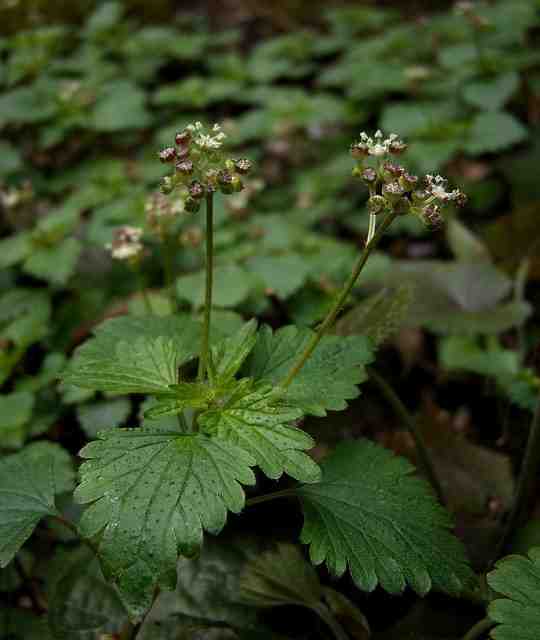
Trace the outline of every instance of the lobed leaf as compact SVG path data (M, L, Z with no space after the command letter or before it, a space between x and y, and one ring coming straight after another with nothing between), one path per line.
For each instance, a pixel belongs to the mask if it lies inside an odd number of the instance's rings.
M302 482L316 482L320 477L319 467L304 451L312 448L316 444L309 435L290 424L302 416L302 412L297 408L284 403L275 394L274 389L270 386L253 387L251 380L242 380L222 406L208 410L199 416L199 423L205 432L220 440L232 443L240 447L256 460L257 464L269 478L277 479L285 472Z
M29 445L20 452L6 457L0 461L0 567L5 567L13 558L24 543L30 536L40 520L45 516L58 514L54 496L71 490L74 484L74 472L70 455L58 445L46 442L37 442Z
M288 403L311 415L324 416L327 410L341 410L347 407L347 401L360 395L357 385L368 379L364 367L372 361L372 349L368 339L362 336L341 337L335 336L325 336L287 390L285 398ZM314 333L311 329L286 326L274 332L270 327L264 326L259 332L257 341L246 368L247 373L257 381L275 385L283 381L304 350Z
M491 632L490 637L496 640L535 640L540 637L540 547L536 547L528 551L528 557L516 555L510 555L497 562L494 570L487 575L487 581L490 587L502 597L497 597L490 604L488 610L489 617L498 624Z
M95 331L96 335L77 350L73 359L64 373L63 378L66 383L93 389L118 393L153 393L168 392L170 385L177 383L178 368L195 356L198 348L200 333L200 325L186 316L163 317L147 316L126 316L106 321Z
M402 592L408 583L419 595L425 595L432 587L453 594L459 594L472 580L473 574L467 563L463 545L450 532L451 523L448 514L437 502L431 490L422 479L412 476L414 469L405 459L395 456L387 450L366 440L343 443L322 463L323 479L319 483L298 487L296 491L301 500L305 519L301 537L302 542L309 544L311 560L317 565L325 560L330 570L339 577L348 567L355 582L360 589L371 591L379 584L389 593L396 594Z
M200 548L204 530L216 534L224 527L228 510L237 513L243 508L245 496L240 484L254 484L255 478L250 468L256 462L246 451L228 442L213 439L201 434L189 435L157 429L120 429L99 433L99 439L84 446L80 455L88 460L81 466L81 482L75 493L77 502L90 505L82 516L80 527L82 535L89 537L100 535L98 545L105 577L116 579L131 618L138 619L151 604L154 587L158 585L173 590L176 582L176 563L178 554L192 554Z

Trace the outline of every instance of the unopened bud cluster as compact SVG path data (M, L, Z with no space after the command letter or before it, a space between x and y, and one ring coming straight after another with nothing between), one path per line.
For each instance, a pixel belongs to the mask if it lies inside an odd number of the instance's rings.
M439 227L444 221L442 213L443 207L450 204L462 206L466 203L466 196L458 189L447 191L448 180L439 175L434 176L429 174L421 178L408 172L404 166L395 162L395 157L406 151L407 145L394 134L386 137L379 129L372 138L362 131L360 140L351 146L351 155L358 161L353 171L353 176L360 178L369 189L370 196L367 203L368 212L373 215L391 211L403 215L411 213L417 216L431 229Z
M247 159L235 159L226 158L221 149L226 136L218 123L208 130L200 121L188 126L175 136L175 146L167 147L158 154L161 162L174 165L174 173L162 179L161 192L167 195L174 191L178 192L185 212L195 213L199 210L202 199L209 193L219 191L225 194L239 193L244 187L242 178L251 171L251 161Z

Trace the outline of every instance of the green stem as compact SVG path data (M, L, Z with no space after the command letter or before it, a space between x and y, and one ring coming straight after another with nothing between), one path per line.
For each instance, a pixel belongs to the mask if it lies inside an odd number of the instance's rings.
M246 500L246 506L251 506L269 501L283 497L289 497L295 495L294 489L287 489L278 491L263 495L254 497Z
M443 490L429 455L427 446L416 422L404 405L399 397L389 383L372 368L368 366L368 371L369 377L377 386L394 411L406 426L414 439L418 456L419 465L427 476L435 491L441 504L445 505L445 498Z
M319 604L312 607L312 608L326 625L330 628L336 640L349 640L348 636L336 618L332 613L329 608L322 603Z
M199 357L198 378L199 381L203 380L206 373L208 361L210 325L211 317L212 298L213 276L213 192L208 192L206 198L206 279L205 302L203 325L203 331L200 358Z
M503 534L489 567L491 567L495 562L505 551L507 546L516 530L521 524L524 513L527 509L528 503L534 489L536 476L540 459L540 396L539 396L532 420L524 458L518 480L518 484L511 511Z
M465 635L462 640L475 640L483 635L492 628L495 624L493 621L486 617L474 625Z
M347 281L343 287L327 316L318 328L317 331L308 344L296 364L292 367L284 381L280 384L283 388L287 388L312 354L322 338L334 323L339 313L346 302L362 270L366 263L371 252L378 244L385 231L391 224L398 214L394 212L390 212L385 218L371 241L367 243L354 266L352 271Z

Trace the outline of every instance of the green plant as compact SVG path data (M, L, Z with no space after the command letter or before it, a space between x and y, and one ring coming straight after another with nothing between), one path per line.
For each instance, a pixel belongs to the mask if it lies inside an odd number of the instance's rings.
M447 191L445 179L428 175L422 181L389 159L402 153L406 146L394 134L385 139L379 130L372 139L365 134L350 149L357 162L354 172L369 188L370 233L349 277L317 330L288 326L273 332L252 320L232 332L212 317L214 229L213 208L215 193L230 194L243 188L242 178L251 168L250 161L226 159L222 147L225 135L217 124L209 131L199 122L176 134L176 145L160 152L161 161L174 164L173 176L163 178L162 191L172 199L172 205L155 197L146 211L166 255L176 216L196 214L203 200L206 204L206 292L202 322L176 311L171 301L170 316L155 316L148 301L145 315L107 320L78 351L63 374L64 383L112 394L148 394L154 399L145 409L142 427L102 431L80 453L84 460L74 498L86 508L78 525L69 524L98 555L105 578L115 582L132 621L139 624L153 603L157 589L175 589L177 556L198 553L205 532L219 534L230 511L238 513L246 506L243 486L255 484L254 467L274 481L285 473L302 483L296 487L250 499L249 505L292 494L299 498L305 517L302 539L310 544L310 556L317 565L326 559L329 568L339 576L348 566L358 587L371 592L378 584L391 593L400 593L408 584L422 596L433 587L457 596L471 585L473 576L460 543L449 533L451 523L424 481L410 477L412 467L365 440L339 449L319 467L305 452L314 446L314 440L297 426L304 415L343 409L358 393L357 385L366 379L365 367L373 358L368 338L328 335L375 246L397 216L416 215L431 227L440 224L442 206L465 201L460 190ZM2 471L13 487L5 493L3 565L10 560L41 517L46 514L67 523L54 504L54 495L65 490L53 466L28 468L28 449L7 459ZM110 246L113 257L139 268L144 252L142 229L120 228ZM20 487L12 465L20 465L30 476ZM38 473L51 478L46 495L40 487ZM166 288L170 290L172 278L166 261L164 270ZM191 364L198 360L196 376Z

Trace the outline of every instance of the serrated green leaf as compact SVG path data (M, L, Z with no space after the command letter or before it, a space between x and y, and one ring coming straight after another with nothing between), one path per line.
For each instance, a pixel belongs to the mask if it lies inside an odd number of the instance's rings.
M196 355L200 334L200 325L186 316L167 317L163 318L152 316L128 316L110 320L102 324L95 332L95 337L89 340L77 350L74 357L63 374L63 378L66 383L99 390L120 393L150 393L169 392L169 386L178 383L178 368Z
M62 552L52 560L53 571L59 565L57 573L48 582L48 624L54 638L58 640L99 640L107 633L118 632L127 619L127 614L113 586L105 581L95 555L88 547L80 547L73 552Z
M6 566L29 537L40 520L47 515L56 515L55 496L72 489L75 476L70 455L58 445L46 442L38 442L27 446L23 451L6 457L0 461L0 567Z
M82 516L80 528L83 535L91 537L101 534L98 542L101 561L106 577L116 579L131 618L140 618L151 604L153 589L157 584L173 590L176 582L176 561L179 553L191 554L201 547L204 530L216 534L224 527L228 510L238 513L243 507L245 496L240 484L254 484L255 478L250 468L256 461L242 449L222 440L211 439L201 434L189 435L146 428L141 429L119 429L101 433L98 440L87 445L79 454L88 460L80 467L81 481L75 493L77 502L90 505Z
M364 367L372 361L372 350L367 338L359 336L349 337L325 336L313 354L288 388L285 398L288 403L300 408L304 412L319 416L326 416L326 410L343 410L347 405L347 401L360 395L357 385L368 379ZM297 361L314 333L311 329L286 326L274 332L267 325L259 330L257 342L248 361L246 369L247 373L257 381L275 385L282 382Z
M302 416L301 410L281 402L271 386L253 387L251 380L247 379L240 382L225 402L220 407L208 410L199 416L199 423L205 431L218 439L233 443L248 452L256 461L261 470L270 478L277 479L285 472L302 482L316 482L320 477L320 470L314 461L303 452L312 448L315 443L309 435L290 424Z
M528 551L528 558L516 555L510 555L497 562L494 570L487 575L487 581L490 587L504 598L497 598L489 604L488 615L498 625L490 632L490 637L496 640L536 640L540 635L540 547L536 547Z
M241 577L240 586L240 593L244 602L260 607L271 607L290 604L312 607L320 602L323 592L318 576L313 566L307 563L297 546L290 544L280 543L276 549L269 550L248 562Z
M211 350L213 374L216 385L224 384L233 379L252 350L256 342L257 321L253 319L249 322L243 325L236 333L220 342Z
M360 589L371 591L379 584L389 593L401 593L408 583L420 596L426 594L432 587L453 594L459 594L474 578L467 562L463 545L450 532L451 523L448 514L437 502L431 490L423 480L412 475L414 468L404 459L367 440L342 443L322 464L323 480L317 484L302 486L296 489L302 503L305 518L301 541L310 545L310 557L316 565L326 560L329 570L340 576L348 567L355 582Z

